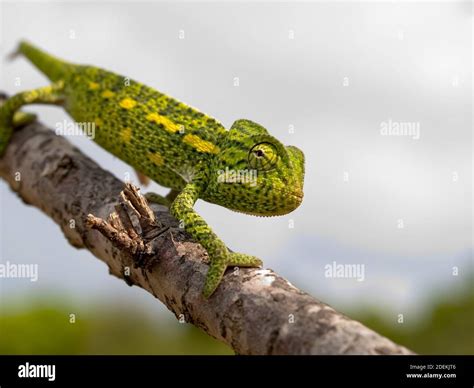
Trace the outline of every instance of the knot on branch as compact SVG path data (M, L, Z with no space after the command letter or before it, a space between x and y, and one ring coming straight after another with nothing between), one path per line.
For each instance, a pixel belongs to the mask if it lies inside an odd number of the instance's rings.
M87 215L86 222L87 227L97 230L108 239L119 249L128 253L132 257L135 266L142 266L146 264L149 258L156 254L152 241L169 230L169 227L163 227L156 218L145 197L141 195L139 188L130 183L126 183L125 187L119 196L119 202L115 207L115 211L108 216L107 221L90 214Z

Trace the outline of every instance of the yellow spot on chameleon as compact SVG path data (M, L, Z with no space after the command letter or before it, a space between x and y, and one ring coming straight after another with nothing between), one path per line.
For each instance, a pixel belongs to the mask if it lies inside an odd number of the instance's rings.
M104 98L111 98L115 96L115 93L113 91L109 90L104 90L106 91L102 92L101 96Z
M160 166L158 165L163 165L164 161L162 156L158 153L157 152L153 153L148 153L148 157L154 164Z
M119 105L123 108L126 109L130 109L136 106L137 102L134 100L130 98L124 98L124 99L120 101Z
M156 113L151 113L146 116L147 121L148 120L154 122L158 124L162 124L167 131L173 133L180 131L181 127L180 125L176 125L176 124L166 117L158 114Z
M120 133L120 136L123 142L128 143L130 142L132 135L132 129L127 127L127 128L122 129Z
M187 135L183 137L183 142L190 145L191 146L200 152L211 153L216 154L220 151L219 147L214 144L211 142L202 139L198 136L193 134L187 134Z
M94 82L89 82L89 89L91 90L95 90L99 89L100 85L98 83Z

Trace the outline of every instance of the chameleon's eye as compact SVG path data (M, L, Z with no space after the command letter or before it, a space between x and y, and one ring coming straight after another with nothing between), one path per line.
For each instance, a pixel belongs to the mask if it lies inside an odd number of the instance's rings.
M273 168L277 162L278 156L276 149L271 143L261 143L254 146L250 151L248 156L248 160L250 168L256 169L262 171L267 171Z

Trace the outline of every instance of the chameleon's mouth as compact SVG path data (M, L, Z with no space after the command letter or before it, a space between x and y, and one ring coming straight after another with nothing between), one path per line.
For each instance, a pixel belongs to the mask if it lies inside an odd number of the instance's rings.
M287 199L286 204L287 202L287 206L286 206L282 209L282 213L277 215L282 215L287 214L293 211L297 208L299 207L302 202L304 196L303 191L299 190L297 191L293 191L289 193L286 193Z
M303 199L304 195L302 191L296 191L298 192L294 192L288 193L288 195L296 199L301 203L302 199Z
M290 213L299 207L303 199L304 195L301 190L297 190L293 191L279 191L284 199L285 197L285 205L281 207L269 210L263 211L251 211L232 209L232 210L237 212L260 217L272 217L285 215Z

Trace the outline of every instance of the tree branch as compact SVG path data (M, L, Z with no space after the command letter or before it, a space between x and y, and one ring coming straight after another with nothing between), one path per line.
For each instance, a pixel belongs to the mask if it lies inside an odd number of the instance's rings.
M201 294L207 268L205 250L183 231L164 206L152 204L153 214L146 213L148 206L136 203L141 197L128 185L124 191L124 184L74 147L64 137L56 136L54 132L35 122L15 132L4 156L0 161L0 174L25 203L38 207L58 224L71 245L78 248L85 248L108 265L111 274L123 279L130 285L142 287L161 301L177 316L201 328L210 335L228 344L239 354L411 354L409 350L394 343L298 289L270 269L230 269L214 295L207 301ZM130 225L125 216L124 211L129 215Z

